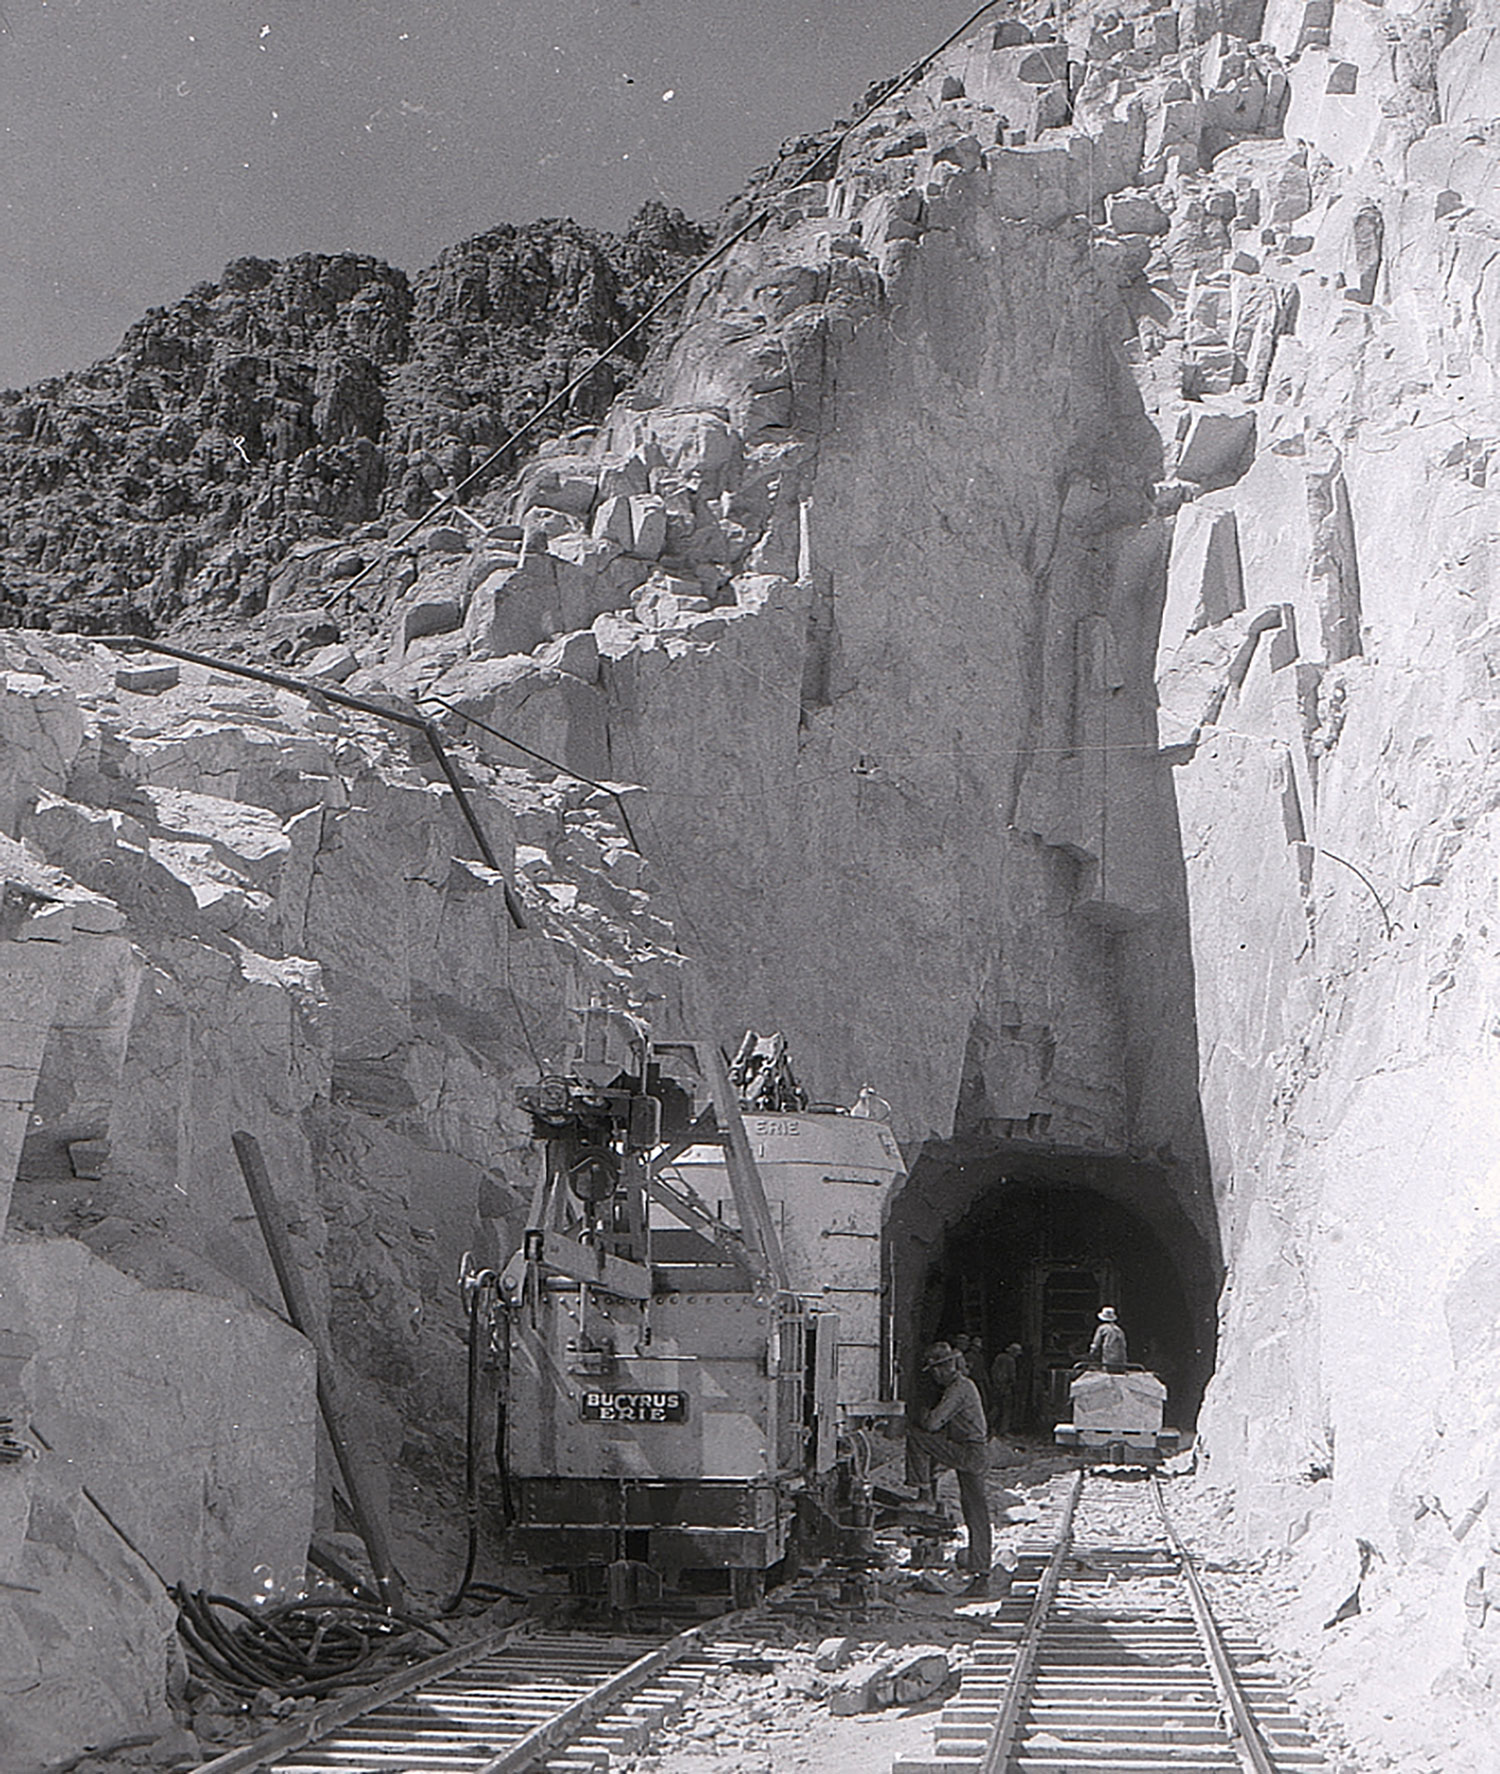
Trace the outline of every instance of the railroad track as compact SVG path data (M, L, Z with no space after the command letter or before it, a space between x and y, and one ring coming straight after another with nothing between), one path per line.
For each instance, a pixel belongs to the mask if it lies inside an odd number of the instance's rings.
M248 1774L252 1769L295 1770L302 1774L595 1774L640 1745L652 1730L679 1712L710 1671L744 1648L727 1642L710 1643L699 1628L666 1639L520 1629L433 1657L370 1689L324 1705L311 1717L201 1765L196 1774Z
M1216 1774L1222 1770L1249 1770L1253 1774L1295 1774L1327 1766L1310 1732L1294 1711L1258 1646L1243 1636L1223 1633L1214 1621L1190 1556L1175 1534L1156 1478L1130 1481L1080 1473L1055 1483L1044 1509L1041 1535L1024 1548L1007 1602L996 1612L994 1640L979 1640L955 1698L939 1716L932 1755L899 1758L892 1774Z

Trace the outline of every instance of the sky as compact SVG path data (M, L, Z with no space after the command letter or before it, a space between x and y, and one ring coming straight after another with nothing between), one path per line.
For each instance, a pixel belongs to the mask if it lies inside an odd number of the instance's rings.
M651 197L708 220L786 137L848 115L866 86L901 69L935 46L974 10L978 0L0 0L0 389L97 361L148 307L169 304L243 254L278 259L303 251L368 253L415 273L447 246L499 224L559 215L617 231Z

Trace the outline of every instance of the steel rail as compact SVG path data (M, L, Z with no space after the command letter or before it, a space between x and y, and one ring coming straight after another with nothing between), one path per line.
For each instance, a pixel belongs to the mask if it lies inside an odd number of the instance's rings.
M528 1621L508 1628L496 1629L468 1643L408 1667L372 1687L358 1689L321 1706L305 1718L279 1728L250 1743L232 1749L195 1768L192 1774L243 1774L266 1765L272 1758L300 1749L383 1704L398 1699L428 1681L457 1672L488 1655L536 1632L535 1622Z
M337 1758L344 1729L378 1721L383 1708L423 1700L422 1690L434 1684L444 1686L500 1653L520 1654L524 1661L517 1675L523 1696L536 1679L535 1658L546 1655L549 1637L533 1620L505 1627L401 1670L376 1685L349 1692L318 1707L315 1712L197 1766L192 1774L252 1774L252 1770L286 1767L283 1758L297 1756L296 1768L325 1741ZM609 1716L639 1693L650 1693L683 1661L698 1662L713 1633L738 1616L732 1614L678 1633L616 1668L601 1671L593 1685L557 1701L557 1710L491 1756L494 1724L479 1734L492 1739L477 1746L478 1759L469 1763L471 1774L524 1774L596 1729L609 1732ZM382 1752L421 1758L427 1733L422 1725L394 1726ZM505 1713L508 1704L503 1683L492 1696L499 1715ZM451 1721L438 1719L439 1730L452 1730ZM560 1683L569 1679L565 1671L558 1671ZM505 1674L491 1665L491 1675Z
M1278 1770L1248 1702L1199 1577L1192 1557L1178 1535L1169 1515L1156 1474L1150 1474L1151 1493L1172 1552L1177 1559L1197 1629L1207 1651L1214 1684L1233 1724L1238 1748L1255 1774L1278 1774Z
M624 1697L704 1642L704 1628L689 1628L600 1682L597 1686L479 1768L475 1774L522 1774L545 1755L567 1743Z
M1041 1578L1010 1671L1004 1705L980 1761L980 1774L1002 1774L1010 1760L1016 1736L1028 1707L1031 1682L1043 1632L1055 1598L1064 1565L1071 1548L1073 1522L1084 1479L1083 1469L1076 1471L1058 1528L1057 1541Z

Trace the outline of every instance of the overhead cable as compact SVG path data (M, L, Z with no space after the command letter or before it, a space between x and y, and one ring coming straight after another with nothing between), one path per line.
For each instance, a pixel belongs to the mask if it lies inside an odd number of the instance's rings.
M565 402L622 346L639 333L701 274L766 221L776 207L774 201L761 204L749 219L722 240L671 285L651 305L506 438L467 476L439 494L434 505L413 521L388 544L391 549L402 545L448 504L453 503L491 469L547 416ZM815 180L826 163L839 152L851 134L875 112L920 77L934 60L970 30L984 15L1003 5L1014 7L1015 0L987 0L937 46L890 81L877 85L875 97L823 148L788 189L797 189ZM381 564L377 558L343 583L345 591L351 590Z

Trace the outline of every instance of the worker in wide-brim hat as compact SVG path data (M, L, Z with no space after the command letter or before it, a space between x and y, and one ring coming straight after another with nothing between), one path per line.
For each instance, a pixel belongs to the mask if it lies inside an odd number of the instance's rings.
M1124 1372L1127 1365L1127 1345L1125 1335L1118 1323L1116 1310L1111 1306L1103 1306L1098 1313L1098 1323L1089 1351L1088 1361L1101 1365L1108 1372Z
M991 1523L983 1475L988 1465L988 1431L980 1392L972 1379L962 1372L958 1352L946 1341L931 1344L921 1364L941 1388L941 1396L920 1424L908 1423L906 1433L912 1478L927 1499L936 1500L935 1467L953 1470L957 1476L960 1504L969 1537L967 1566L972 1574L966 1594L988 1595L992 1550Z

